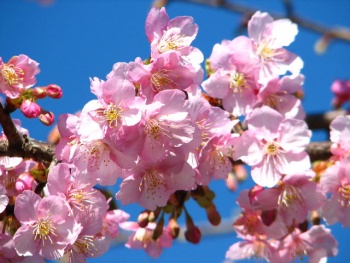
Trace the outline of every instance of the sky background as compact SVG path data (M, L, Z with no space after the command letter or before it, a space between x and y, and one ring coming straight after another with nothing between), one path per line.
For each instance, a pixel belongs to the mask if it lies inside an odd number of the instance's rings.
M46 99L39 103L42 107L53 112L57 116L64 113L74 113L83 107L85 103L94 98L90 91L89 78L96 76L104 80L115 62L131 62L137 57L148 58L150 49L144 31L144 22L153 1L144 0L56 0L53 5L44 6L28 0L0 0L0 55L5 62L15 55L25 54L40 63L41 72L37 77L37 86L43 86L52 83L62 86L64 95L60 100ZM207 228L205 222L205 213L193 204L189 205L193 216L200 226L204 225L206 234L199 246L177 241L172 248L164 250L160 258L154 260L143 251L125 249L123 244L114 245L110 251L101 258L89 260L87 262L202 262L219 263L224 262L225 253L229 246L238 241L230 226L234 217L238 212L235 202L237 194L229 192L222 181L215 182L210 186L218 193L215 201L218 210L223 216L223 229L227 229L226 234L210 235L210 231L215 231L215 227ZM325 54L317 55L314 51L314 44L320 38L319 34L301 28L295 41L288 49L302 57L305 65L302 71L306 78L304 86L305 94L304 107L307 113L321 112L331 109L330 101L332 97L330 86L336 78L350 78L350 44L339 41L333 42ZM192 16L199 27L199 33L193 44L201 50L206 58L210 56L213 45L225 39L233 39L242 16L225 10L173 0L166 8L170 17L181 16ZM295 13L306 18L328 26L350 26L350 0L294 0ZM330 258L327 262L341 262L350 257L349 243L350 229L345 230L338 224L332 227L332 232L339 241L339 255L335 258ZM19 113L13 116L21 119L24 127L30 130L31 137L45 141L51 128L44 127L37 119L26 120ZM284 10L280 0L246 0L238 1L262 11L283 13ZM134 205L121 208L132 215L134 221L140 208ZM314 132L314 141L327 139L325 134ZM239 189L251 187L251 179L240 185Z

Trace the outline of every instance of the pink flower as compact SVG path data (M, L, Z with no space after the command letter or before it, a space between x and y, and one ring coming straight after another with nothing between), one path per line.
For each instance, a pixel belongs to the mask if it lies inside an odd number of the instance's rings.
M350 80L336 80L332 83L331 88L331 90L334 94L335 96L332 101L332 105L336 108L338 108L340 107L349 100L350 100Z
M152 103L147 105L144 112L142 121L140 123L143 149L141 155L144 160L157 161L163 158L176 147L180 147L184 144L190 143L194 137L193 133L195 129L188 115L188 106L186 103L185 93L178 90L165 90L155 95Z
M49 173L47 185L47 189L51 195L56 195L60 196L66 200L71 207L73 211L74 215L79 214L79 212L83 212L86 207L92 205L100 210L101 212L100 216L104 215L104 211L107 211L107 206L105 196L99 191L93 188L95 184L94 180L91 180L88 175L84 174L65 163L60 163L52 168Z
M12 57L7 63L4 63L0 57L0 91L10 98L12 99L16 98L27 89L36 83L35 75L39 73L40 71L38 67L39 64L25 55L21 54L22 55Z
M15 209L15 215L21 224L21 227L15 232L14 239L15 248L18 254L24 256L32 256L37 252L42 256L48 259L57 259L63 256L66 246L74 243L81 229L75 220L68 204L61 198L57 196L48 196L43 199L32 191L26 190L16 198Z
M272 187L280 180L281 176L285 174L302 173L310 168L310 161L305 149L310 140L311 133L307 128L305 121L294 119L285 119L281 114L267 106L260 108L254 109L251 114L247 116L248 130L243 133L241 137L237 138L235 145L233 156L235 160L241 159L244 162L252 167L251 174L254 181L261 186Z
M150 255L151 257L155 258L159 257L163 249L163 248L167 248L171 247L173 239L168 229L164 228L161 236L155 240L152 238L153 232L157 224L153 223L150 223L144 228L139 227L138 222L125 222L121 224L122 229L134 231L134 232L129 238L125 246L131 249L145 249L146 253Z
M137 164L135 168L126 173L130 175L124 179L120 186L120 190L116 193L116 198L122 202L122 204L128 204L134 202L138 203L145 208L149 210L154 210L158 207L164 207L166 204L171 194L178 190L190 190L195 188L194 171L189 164L180 158L175 156L169 156L164 159L155 163L149 163L141 161Z
M288 118L304 119L305 115L302 104L300 99L296 97L295 93L302 92L302 85L304 81L304 75L299 75L295 77L288 76L284 76L280 79L276 77L272 79L264 86L259 90L258 99L256 105L253 107L261 107L262 105L266 105L274 109L283 115Z
M283 220L278 215L274 209L274 207L270 207L264 206L258 207L255 203L253 206L251 198L255 195L254 191L242 190L237 199L237 203L241 208L243 210L241 214L235 221L233 224L234 230L238 233L240 237L251 236L257 236L262 235L271 238L280 238L287 234L287 229L285 225ZM260 189L262 190L258 194L258 198L260 193L265 193L267 190Z
M333 166L328 167L321 177L320 184L326 193L332 194L330 198L326 202L322 208L322 215L325 220L328 224L333 224L339 222L345 227L350 227L350 158L348 157L333 165Z
M112 136L120 131L123 126L132 126L137 124L141 118L141 113L140 108L144 104L142 99L139 97L135 97L135 88L133 83L124 78L117 76L115 76L108 79L106 82L95 79L91 81L91 90L98 98L98 100L92 100L85 105L80 115L79 123L77 127L81 139L85 140L102 139L106 136Z
M235 136L230 134L225 135L227 136L216 137L212 137L201 150L199 158L199 163L198 170L200 174L199 178L195 179L197 183L203 185L208 185L212 179L226 179L228 175L232 170L232 162L228 159L232 157L233 150L232 147L234 143Z
M226 259L234 261L235 260L249 259L252 257L267 260L265 261L270 262L271 256L275 251L274 247L269 244L268 240L265 239L264 236L253 236L247 235L244 240L231 245L226 253Z
M303 62L299 57L283 48L283 46L288 46L293 42L298 30L297 25L293 23L288 19L283 19L275 20L268 14L257 11L248 23L248 33L249 37L253 43L253 52L259 59L261 68L259 81L263 83L267 80L279 75L283 75L288 71L292 72L293 75L298 75L303 66Z
M86 258L98 257L108 251L110 243L110 239L104 236L99 236L98 234L102 226L102 222L101 211L96 207L90 206L85 207L83 212L77 214L76 218L77 222L81 225L82 229L74 243L74 244L67 246L65 257L70 258L69 262L86 262Z
M103 218L102 224L101 233L104 236L108 235L112 238L116 238L118 236L119 232L119 227L120 223L124 222L130 218L130 215L122 210L118 209L113 209L115 210L108 210Z
M350 152L350 115L346 115L348 116L338 116L331 122L330 127L330 140L332 141L331 150L332 154L334 155L334 159L339 160L344 159Z
M14 262L20 262L20 257L18 256L14 246L14 244L12 236L6 234L0 233L0 261L1 263Z
M285 237L275 251L276 252L272 257L272 262L293 262L297 259L303 259L303 257L308 256L309 258L308 262L314 263L318 263L323 258L336 256L338 252L337 248L338 244L334 237L331 235L330 230L326 228L322 225L313 225L309 230L305 232L301 232L298 228L295 228L294 231Z
M276 188L268 189L258 193L254 201L254 207L262 209L271 209L271 207L276 208L284 223L289 226L295 224L303 223L307 218L308 212L319 209L324 203L326 197L320 186L311 180L311 177L303 174L291 174L284 177Z
M9 199L6 194L6 188L2 185L0 183L0 213L1 213L5 210L7 205L9 201Z
M196 70L192 65L184 63L183 59L181 57L181 53L174 51L169 51L156 57L150 64L144 65L142 61L132 62L130 64L130 70L128 73L131 79L135 83L140 83L141 95L146 97L148 101L152 101L155 94L163 90L170 89L175 89L184 90L193 84L197 84L199 85L202 80L202 73L198 77Z
M193 23L193 18L188 16L180 16L170 20L165 8L157 9L159 8L152 8L149 13L146 19L145 29L148 40L151 44L151 57L155 58L162 53L173 50L179 51L182 55L187 57L187 60L199 65L203 60L203 54L197 49L190 46L197 34L198 30L198 26Z
M226 40L219 44L214 45L212 53L210 57L210 65L215 72L206 80L202 84L204 90L212 97L222 99L224 109L236 116L246 115L252 110L252 106L256 102L258 89L260 88L257 79L258 81L259 68L251 60L251 56L249 52L243 51L236 48L237 43L241 38L236 38L230 42Z

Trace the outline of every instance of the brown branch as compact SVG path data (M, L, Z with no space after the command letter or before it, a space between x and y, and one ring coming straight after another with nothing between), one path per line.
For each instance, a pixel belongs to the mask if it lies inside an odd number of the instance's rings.
M34 161L51 163L53 160L55 151L52 145L50 144L32 139L24 135L21 135L16 128L11 118L10 114L7 110L3 108L2 104L0 104L0 123L2 127L7 139L0 141L0 156L18 157L35 159Z
M332 143L329 141L325 142L312 142L307 146L306 151L309 155L312 162L314 161L321 160L325 160L330 159L328 158L332 156L331 150L330 152L330 147Z
M326 36L328 40L335 39L347 42L350 42L350 29L344 27L342 28L330 28L299 16L292 12L291 1L283 0L286 8L286 15L276 14L278 13L268 12L274 19L288 18L295 23L302 27L311 31L319 33L323 36ZM254 14L258 9L250 7L235 3L230 3L226 0L170 0L166 1L158 0L154 1L154 6L163 6L170 2L180 1L185 2L194 3L216 7L224 9L233 12L250 16Z
M344 116L348 113L344 110L334 110L336 111L331 111L323 113L309 114L306 116L305 121L307 122L309 129L313 130L320 129L329 130L330 123L338 116Z

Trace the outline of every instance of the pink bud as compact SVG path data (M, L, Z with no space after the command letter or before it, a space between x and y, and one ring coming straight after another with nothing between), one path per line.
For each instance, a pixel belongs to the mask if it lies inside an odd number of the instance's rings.
M35 88L34 88L30 90L30 94L34 96L39 99L45 98L47 94L46 95L46 90L42 87L37 87Z
M46 87L47 96L51 97L52 98L57 99L62 97L62 90L58 85L54 84L51 84Z
M26 173L22 173L17 179L15 183L15 188L18 193L19 194L23 192L25 190L32 190L32 183L34 180L34 179L29 173L25 172Z
M200 241L201 237L201 233L199 228L195 226L191 228L188 228L185 232L185 236L186 240L194 244L198 244Z
M25 116L29 118L34 118L38 117L41 111L41 107L35 102L32 101L28 99L26 99L21 103L20 108L20 109Z
M45 110L42 110L41 114L39 115L39 119L44 125L49 126L53 124L55 119L53 113Z
M336 80L332 83L331 90L335 96L333 99L332 103L335 108L339 108L340 107L345 103L350 100L350 80Z

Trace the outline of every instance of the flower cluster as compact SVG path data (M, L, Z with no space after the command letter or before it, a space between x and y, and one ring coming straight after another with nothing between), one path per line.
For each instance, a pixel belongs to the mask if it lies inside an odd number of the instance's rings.
M21 54L21 55L13 57L5 64L0 56L0 92L7 97L7 106L11 111L18 108L27 118L38 118L44 124L48 126L52 125L54 122L54 115L53 113L43 109L35 102L38 100L47 97L58 99L62 97L62 90L58 85L52 84L42 87L31 88L36 82L36 76L40 71L37 62L25 55Z
M298 31L296 24L287 19L274 20L266 13L256 12L248 23L248 36L242 36L214 45L210 58L206 62L207 80L201 67L204 57L200 50L191 45L199 30L192 17L184 16L170 19L165 9L152 8L147 16L145 30L150 46L150 57L144 60L138 57L133 62L117 62L104 79L90 78L90 88L96 99L89 101L78 114L62 114L57 121L60 139L55 148L55 157L59 162L48 164L18 157L0 157L0 225L3 229L0 235L0 261L27 262L29 258L36 262L59 259L64 262L86 262L86 258L100 256L108 250L110 241L118 235L120 228L132 232L126 244L127 248L144 249L151 257L158 257L164 248L169 248L181 230L177 219L184 214L186 224L185 239L195 244L200 241L201 233L184 205L190 197L204 209L211 224L218 225L221 219L213 201L215 195L208 186L212 180L225 179L231 189L236 187L231 179L245 173L241 163L251 166L251 177L256 185L249 190L241 191L237 202L243 211L232 226L243 241L231 245L225 257L230 260L257 257L273 262L289 262L308 255L310 262L318 262L323 258L337 255L337 242L325 226L317 223L309 227L309 216L317 211L328 225L339 221L345 227L350 226L350 140L350 116L340 117L331 123L332 157L321 170L319 165L312 166L306 147L310 143L311 133L304 120L305 115L301 102L304 77L300 72L304 64L299 57L284 48L292 43ZM42 109L35 101L43 97L60 98L63 91L56 85L31 88L36 82L35 75L39 72L38 63L21 54L4 64L0 58L0 90L7 98L7 107L19 108L27 117L38 117L45 124L53 123L53 114ZM119 179L120 185L115 197L124 205L136 203L144 208L136 222L130 221L127 212L109 206L110 200L98 188L116 185ZM28 132L16 124L17 132L28 136ZM339 95L338 104L348 100ZM0 140L7 140L4 134Z

